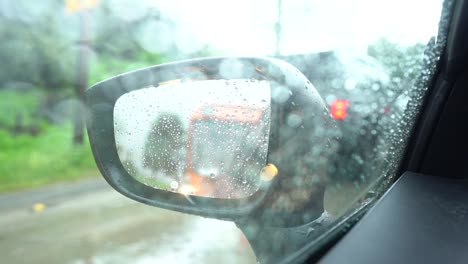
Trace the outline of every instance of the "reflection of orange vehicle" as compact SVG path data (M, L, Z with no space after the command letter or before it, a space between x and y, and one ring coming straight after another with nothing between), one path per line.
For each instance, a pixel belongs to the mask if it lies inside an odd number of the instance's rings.
M196 194L202 196L214 196L218 198L228 198L236 195L237 188L251 181L246 175L246 169L250 168L249 164L257 164L261 167L259 157L266 155L259 155L262 150L266 154L268 135L267 126L269 120L265 118L266 108L237 105L204 105L192 114L189 125L186 174L186 181L189 185L182 185L180 192ZM223 193L212 193L215 188Z

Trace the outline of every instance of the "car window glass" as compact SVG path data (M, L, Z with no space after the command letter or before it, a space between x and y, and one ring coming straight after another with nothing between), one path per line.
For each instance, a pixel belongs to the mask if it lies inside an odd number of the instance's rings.
M336 219L351 212L367 201L373 191L384 190L394 176L413 124L425 95L427 84L440 54L440 46L435 45L443 0L391 1L345 0L313 1L303 0L217 1L211 0L189 1L46 0L40 1L0 1L0 132L0 225L0 255L5 263L245 263L256 263L255 255L244 235L233 223L182 214L143 205L123 197L105 183L95 165L83 122L86 112L82 102L84 90L92 84L121 73L147 66L184 59L212 56L268 56L285 60L299 69L313 84L325 102L337 126L335 133L339 136L333 155L326 157L319 174L327 179L323 201L327 217ZM248 134L231 136L233 143L239 137L261 138L268 133L266 125L251 128ZM199 120L193 126L205 128L196 139L213 138L212 123ZM194 155L193 160L197 172L210 175L214 168ZM254 160L264 162L263 149L253 150L245 146L241 155L258 155ZM290 116L281 123L290 128L300 126L299 116ZM220 155L215 164L233 163L233 157ZM243 127L246 122L229 123L227 127ZM192 143L199 153L205 151L196 140ZM251 195L259 187L255 185L244 195ZM293 202L302 199L299 195L287 198ZM234 175L239 171L235 166L229 166ZM187 157L186 150L181 149L179 155ZM214 151L219 151L223 146L213 146ZM312 233L311 241L321 233ZM250 169L258 170L254 162Z

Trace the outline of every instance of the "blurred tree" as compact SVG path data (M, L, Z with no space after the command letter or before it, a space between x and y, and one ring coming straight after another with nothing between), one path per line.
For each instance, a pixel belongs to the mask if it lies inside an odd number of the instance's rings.
M382 166L390 166L383 161L383 155L388 152L391 141L389 136L394 135L398 128L397 121L402 119L409 100L409 93L422 70L425 45L417 44L406 47L391 42L385 39L381 39L368 47L366 64L372 69L380 69L372 73L368 74L363 78L359 80L348 94L351 103L349 119L344 122L338 122L345 143L339 147L340 157L348 157L347 165L337 169L337 175L350 175L357 178L361 183L369 183L377 174L372 172L385 170ZM382 146L377 150L375 146Z
M152 128L146 140L144 154L144 167L149 168L155 172L161 172L168 176L176 176L182 165L181 163L184 159L182 154L186 137L186 134L184 130L183 125L178 115L173 113L161 113L152 125Z
M386 39L381 39L369 46L367 51L368 55L376 59L382 65L389 76L391 85L390 88L400 90L406 88L405 85L411 85L420 72L422 64L423 55L426 45L420 43L410 46L404 47L396 43L393 43Z
M47 1L44 5L42 10L38 10L35 4L28 5L26 1L5 2L4 8L0 14L0 36L2 40L0 44L0 60L3 66L0 76L0 89L7 89L18 94L15 98L18 104L23 103L31 93L39 95L33 99L38 103L34 104L36 109L23 113L5 117L15 121L7 121L3 123L15 122L15 132L26 131L31 124L31 119L36 126L48 111L37 111L41 109L51 109L58 100L71 91L73 72L72 50L70 39L65 36L53 7L59 5L59 1ZM39 94L34 91L38 89L44 91ZM19 97L25 97L24 101Z
M157 9L147 7L144 2L130 3L132 10L122 7L124 1L100 1L90 10L86 11L88 17L93 16L89 27L79 21L81 14L66 12L67 4L84 2L91 3L96 1L84 1L44 0L39 2L24 0L4 1L0 10L0 38L0 60L4 66L0 74L0 89L8 88L17 90L24 89L40 89L46 92L39 98L42 103L37 106L40 111L35 111L35 117L40 116L51 122L58 122L73 117L75 122L75 142L81 142L83 131L81 124L82 116L76 114L83 112L80 102L83 92L88 85L123 72L178 59L183 59L211 55L210 48L206 45L197 50L188 49L190 54L182 52L178 47L173 33L178 29L175 22L164 16ZM58 106L65 101L73 101L66 108L79 107L74 116L70 111L57 111ZM85 38L80 38L80 27L87 30ZM31 118L24 115L25 122ZM61 114L61 118L55 117Z
M8 19L0 16L0 23L3 25L0 28L0 36L2 40L0 43L0 59L3 65L8 65L8 67L4 67L0 73L0 87L6 87L9 83L20 82L25 82L31 84L36 87L42 87L51 92L70 87L72 82L71 59L70 54L71 50L69 44L60 33L52 16L48 15L40 18L31 23Z
M416 80L423 67L423 52L426 45L420 44L404 47L385 39L381 39L368 47L367 54L353 54L336 52L332 51L313 54L307 54L278 57L289 62L298 68L314 85L320 94L329 103L335 99L344 99L349 101L348 116L344 119L336 122L342 135L337 153L334 157L336 166L330 166L332 178L339 180L351 180L355 182L372 182L368 179L376 175L363 175L363 172L369 172L376 171L378 166L382 166L382 158L378 155L384 155L389 142L388 138L383 135L397 128L389 125L402 118L403 112L409 99L408 92ZM381 150L375 150L376 145L383 146ZM369 165L375 169L368 169Z

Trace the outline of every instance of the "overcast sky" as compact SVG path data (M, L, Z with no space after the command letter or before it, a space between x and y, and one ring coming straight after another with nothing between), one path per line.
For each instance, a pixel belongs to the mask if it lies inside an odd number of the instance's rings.
M282 54L291 54L348 48L362 48L382 37L406 45L411 45L418 42L427 43L428 39L437 33L437 25L441 10L442 0L392 0L388 1L368 0L282 0L282 22L283 32L281 50ZM194 1L174 0L168 1L164 0L148 1L146 5L156 7L165 15L172 18L178 25L176 33L179 45L183 48L189 49L206 43L217 49L225 51L233 55L265 55L272 54L275 49L275 36L273 28L277 18L277 0L234 0L230 1L212 0L200 0Z
M442 0L282 0L282 26L281 51L283 55L324 51L329 50L362 48L382 37L407 46L418 42L426 44L430 37L436 34L438 20L441 12ZM274 25L278 17L277 0L136 0L99 0L109 3L115 14L128 21L136 19L147 13L148 9L152 7L161 12L162 16L174 22L176 26L171 28L158 25L149 25L139 34L145 47L159 49L166 43L176 42L183 51L192 52L207 44L215 50L231 55L272 55L275 50L276 37L274 31ZM16 1L0 0L0 12L9 17L22 17L23 21L30 17L36 17L46 13L53 2L21 0ZM76 23L76 15L67 15L64 8L59 11L64 17L63 22L69 32L71 26L66 23Z

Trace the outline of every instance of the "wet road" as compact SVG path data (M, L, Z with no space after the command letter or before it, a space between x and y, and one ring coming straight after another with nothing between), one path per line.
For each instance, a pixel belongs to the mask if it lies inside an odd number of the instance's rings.
M0 195L0 263L163 263L257 263L247 241L233 223L208 219L177 213L140 204L124 197L112 189L100 178L75 183L59 185L4 195Z

